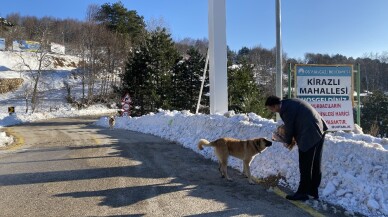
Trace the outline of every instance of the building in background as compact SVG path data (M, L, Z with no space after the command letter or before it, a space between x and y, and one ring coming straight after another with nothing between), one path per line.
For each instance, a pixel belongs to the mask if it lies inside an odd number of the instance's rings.
M5 39L4 38L0 38L0 50L5 50L5 46L6 48L5 43Z
M26 51L35 52L40 50L41 48L41 47L40 43L35 41L21 40L15 40L14 42L13 40L12 49L14 51Z

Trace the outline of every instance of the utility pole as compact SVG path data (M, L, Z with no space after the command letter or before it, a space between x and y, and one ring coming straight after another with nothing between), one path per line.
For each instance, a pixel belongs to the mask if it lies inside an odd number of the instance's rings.
M282 56L281 37L281 0L276 0L276 96L277 96L281 99L283 98L282 81ZM280 116L277 112L277 120L280 120Z

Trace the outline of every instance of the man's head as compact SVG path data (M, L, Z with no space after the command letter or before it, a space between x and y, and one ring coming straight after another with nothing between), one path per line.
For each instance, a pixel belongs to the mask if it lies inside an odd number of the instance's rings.
M272 112L280 112L280 104L281 106L280 98L276 96L269 96L266 100L265 104L266 108L270 110Z

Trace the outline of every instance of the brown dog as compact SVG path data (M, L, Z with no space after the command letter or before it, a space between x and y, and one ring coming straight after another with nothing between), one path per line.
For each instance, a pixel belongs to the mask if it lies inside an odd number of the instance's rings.
M222 177L226 177L228 180L231 180L227 173L227 163L229 155L233 156L242 160L243 162L243 174L247 177L250 184L254 184L250 171L250 164L254 157L256 155L262 152L268 147L272 145L272 142L267 140L264 138L259 138L248 140L240 140L232 138L221 138L214 141L210 142L205 139L201 139L198 144L198 148L203 151L203 146L211 146L215 148L214 150L217 157L219 161L219 170Z
M282 142L287 149L292 150L296 143L295 139L293 137L291 144L286 144L286 142L284 142L284 138L286 134L285 127L284 125L280 125L277 129L277 131L273 133L272 139L275 141Z
M115 117L114 116L110 116L109 121L109 128L112 129L114 128L115 122Z

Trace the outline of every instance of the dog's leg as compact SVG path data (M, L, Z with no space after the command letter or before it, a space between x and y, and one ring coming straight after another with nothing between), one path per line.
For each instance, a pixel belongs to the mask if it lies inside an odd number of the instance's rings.
M225 177L221 168L221 164L219 161L219 164L218 169L221 175L221 178L225 178Z
M228 181L232 181L232 179L228 176L227 171L227 161L225 161L221 163L221 170L225 177Z
M221 166L221 169L222 173L228 181L232 181L232 179L228 176L227 171L228 160L228 156L224 154L218 154L219 161Z
M243 166L245 170L245 174L247 177L250 184L255 184L255 183L252 178L251 176L250 169L250 161L252 160L244 160L243 162Z
M247 170L246 162L244 160L243 163L243 170L242 175L245 175L243 176L248 177Z

